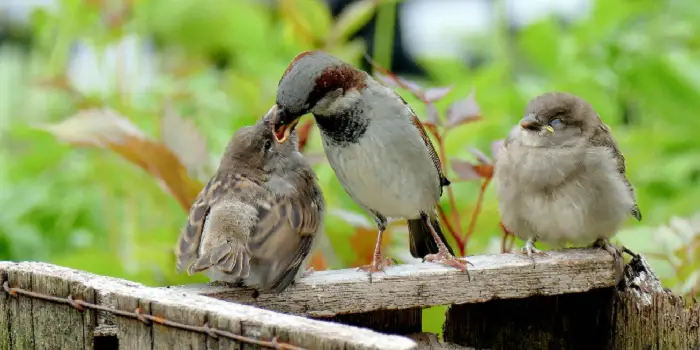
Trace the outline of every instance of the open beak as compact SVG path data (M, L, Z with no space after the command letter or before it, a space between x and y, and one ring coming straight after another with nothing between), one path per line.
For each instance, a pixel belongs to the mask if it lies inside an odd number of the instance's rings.
M281 144L285 142L289 137L291 133L295 128L300 118L297 118L288 123L282 123L281 120L286 119L279 115L280 111L276 103L268 112L268 117L269 115L272 127L272 131L274 135L276 141Z
M548 131L550 133L554 133L554 129L548 125L544 125L537 120L533 114L529 114L520 120L520 126L524 129L536 131L539 131L543 129Z
M281 144L287 140L299 121L299 118L293 120L290 124L284 125L273 125L273 131L276 141Z

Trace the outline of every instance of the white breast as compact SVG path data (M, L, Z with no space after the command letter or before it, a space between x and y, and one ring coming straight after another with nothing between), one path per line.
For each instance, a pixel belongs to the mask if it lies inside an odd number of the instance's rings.
M426 147L414 126L408 121L397 118L374 119L358 143L341 146L336 146L324 140L324 148L330 164L346 190L359 205L378 212L387 217L417 218L421 212L430 213L438 201L440 188L439 176Z
M588 244L599 238L608 238L614 234L625 218L629 216L633 203L632 195L615 168L616 164L608 149L601 147L592 147L584 150L575 148L555 151L543 148L526 148L514 145L499 153L496 169L496 190L503 224L516 235L523 239L533 238L553 244L562 244L566 242L577 244ZM558 151L571 153L562 154Z

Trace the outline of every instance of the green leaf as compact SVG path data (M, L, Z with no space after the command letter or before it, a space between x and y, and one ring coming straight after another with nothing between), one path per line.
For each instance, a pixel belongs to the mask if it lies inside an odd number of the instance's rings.
M377 4L377 0L360 0L349 4L337 17L334 25L327 37L327 43L335 43L337 44L345 42L362 27L368 23L376 12Z
M312 45L316 43L331 30L332 18L330 10L324 1L318 0L280 0L280 8L287 27L295 35L302 37L307 43Z

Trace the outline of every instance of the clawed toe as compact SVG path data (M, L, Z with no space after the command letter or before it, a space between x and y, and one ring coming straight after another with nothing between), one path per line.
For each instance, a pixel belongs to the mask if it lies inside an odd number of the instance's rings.
M542 255L544 254L544 252L538 249L533 246L527 247L529 246L524 246L526 247L521 248L521 252L528 255L528 257L533 258L533 254Z
M302 278L307 277L315 272L315 269L313 267L309 267L309 268L305 270L302 274Z
M367 272L371 283L372 280L372 274L378 272L385 272L384 268L393 265L393 260L389 258L383 259L375 259L369 264L358 267L357 271L363 271Z
M465 259L460 259L455 257L448 253L442 253L438 252L440 253L426 255L423 260L424 261L438 263L458 269L458 270L466 272L468 276L468 280L470 280L469 270L468 272L467 264L473 266L473 264Z
M593 245L594 248L600 248L605 250L615 257L616 258L622 256L622 252L626 250L626 251L630 251L629 250L625 248L621 249L615 245L611 244L606 240L602 239L598 239ZM633 255L633 254L635 253L630 254Z
M535 262L534 255L544 255L545 253L534 246L534 241L533 239L529 239L526 243L524 247L520 248L522 253L527 255L533 262L534 263Z

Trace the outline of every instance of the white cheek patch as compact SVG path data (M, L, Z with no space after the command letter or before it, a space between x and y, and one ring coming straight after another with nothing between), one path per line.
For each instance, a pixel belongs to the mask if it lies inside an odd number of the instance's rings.
M340 111L344 111L356 105L358 100L362 97L359 91L355 89L350 89L340 96L336 97L336 94L330 94L325 96L319 100L312 110L312 113L320 115L332 115L336 114Z
M547 143L547 139L548 135L543 135L543 133L549 133L548 131L544 130L537 132L521 129L518 130L520 138L521 143L525 146L535 147L539 147L543 146Z

